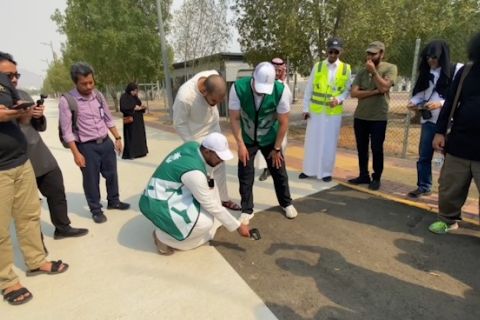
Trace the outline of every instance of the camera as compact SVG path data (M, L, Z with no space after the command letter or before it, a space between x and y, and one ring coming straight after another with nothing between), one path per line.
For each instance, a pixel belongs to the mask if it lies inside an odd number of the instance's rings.
M418 109L420 112L422 119L427 120L431 119L433 115L432 114L431 110L428 109L428 107L426 107L425 103L422 103L417 105Z
M44 101L47 97L48 99L48 96L44 94L40 94L40 99L36 101L36 105L39 106L44 104Z

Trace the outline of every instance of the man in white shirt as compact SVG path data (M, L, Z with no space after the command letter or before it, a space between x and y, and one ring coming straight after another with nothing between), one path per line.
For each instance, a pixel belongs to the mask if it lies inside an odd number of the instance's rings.
M351 85L351 70L350 66L339 59L343 49L343 44L340 38L332 38L327 41L327 59L316 63L312 69L304 94L304 119L307 120L307 126L305 138L303 171L299 176L300 180L310 177L315 177L325 182L331 182L335 163L337 143L341 127L344 100L347 99Z
M181 86L178 92L173 105L173 123L177 132L184 142L191 141L201 142L208 134L215 132L221 133L219 121L219 114L217 104L223 101L227 90L225 80L214 70L200 72ZM211 172L218 184L222 205L231 210L240 210L240 206L229 199L226 178L226 171L225 164L221 163L214 171L212 167Z
M225 208L221 204L214 181L208 177L207 166L215 167L233 158L226 137L219 133L211 133L200 143L193 141L187 142L174 150L166 157L155 171L139 201L139 207L141 211L156 227L153 235L159 254L168 255L175 253L173 249L184 250L193 249L204 244L213 238L219 226L223 225L230 231L237 230L241 236L250 237L250 232L248 226L242 224Z
M254 160L256 153L260 150L267 161L268 168L272 176L278 202L285 212L287 218L293 219L297 216L297 212L292 203L291 199L285 162L281 147L282 142L288 129L288 117L290 109L290 97L285 88L284 84L279 81L275 80L276 74L274 66L269 62L262 62L256 66L253 77L247 77L237 80L231 88L229 99L230 118L233 132L238 146L238 174L240 189L242 211L241 220L243 224L253 217L253 187L255 171L254 166Z

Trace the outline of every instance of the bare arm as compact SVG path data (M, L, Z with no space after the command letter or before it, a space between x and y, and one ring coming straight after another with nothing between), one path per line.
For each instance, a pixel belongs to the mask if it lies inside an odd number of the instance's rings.
M246 166L248 159L249 161L249 156L248 151L243 140L240 123L240 111L238 110L234 110L230 109L229 113L230 117L230 122L232 127L232 131L237 144L238 150L238 155L239 161L243 163L244 166Z

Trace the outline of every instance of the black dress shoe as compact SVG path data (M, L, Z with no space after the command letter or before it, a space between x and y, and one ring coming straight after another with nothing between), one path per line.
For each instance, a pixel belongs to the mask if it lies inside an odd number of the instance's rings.
M78 228L68 227L68 228L61 230L63 229L56 229L54 233L54 239L60 239L72 237L80 237L85 235L88 233L88 229L82 228Z
M369 185L368 188L371 190L379 190L380 186L381 185L380 180L372 180Z
M93 221L96 223L103 223L107 221L107 217L102 213L104 212L100 212L100 213L93 214L92 217Z
M117 204L112 204L114 205L108 204L107 209L113 209L122 210L126 210L130 208L130 204L122 202L118 202Z
M355 185L364 184L370 184L371 182L371 181L370 177L366 176L366 177L359 176L359 177L351 179L348 180L348 182Z
M298 178L300 179L304 179L309 178L309 176L302 172L302 174L301 172Z
M331 182L332 181L332 177L330 176L326 176L328 177L323 177L322 180L324 182Z

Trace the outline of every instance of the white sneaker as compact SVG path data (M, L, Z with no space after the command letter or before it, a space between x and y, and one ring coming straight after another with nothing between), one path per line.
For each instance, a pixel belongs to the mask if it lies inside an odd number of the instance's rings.
M241 221L239 222L245 225L248 225L250 220L253 218L254 214L255 213L247 214L249 213L244 213L242 212L238 220Z
M293 205L289 205L288 207L282 208L285 212L286 217L290 219L294 219L298 214L298 213L294 206Z

